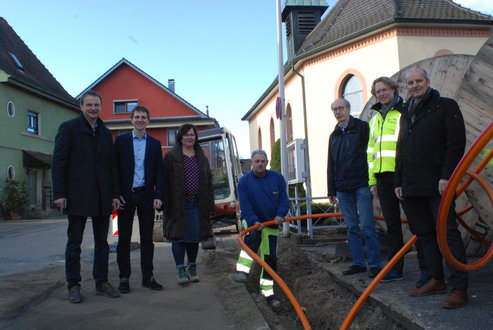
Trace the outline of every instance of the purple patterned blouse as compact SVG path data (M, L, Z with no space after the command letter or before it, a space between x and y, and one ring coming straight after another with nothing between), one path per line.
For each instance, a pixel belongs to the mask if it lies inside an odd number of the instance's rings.
M185 187L185 194L187 200L193 200L198 198L199 192L199 182L200 184L199 175L199 168L198 159L196 155L189 157L184 154L184 165Z

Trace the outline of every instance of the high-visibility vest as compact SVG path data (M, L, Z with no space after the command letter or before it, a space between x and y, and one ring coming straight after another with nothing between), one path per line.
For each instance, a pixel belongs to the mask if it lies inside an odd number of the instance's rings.
M367 151L369 172L369 185L375 185L376 183L375 173L391 172L395 171L396 146L399 133L399 126L401 114L398 110L393 108L386 114L385 121L384 119L379 111L377 111L370 121L370 134Z

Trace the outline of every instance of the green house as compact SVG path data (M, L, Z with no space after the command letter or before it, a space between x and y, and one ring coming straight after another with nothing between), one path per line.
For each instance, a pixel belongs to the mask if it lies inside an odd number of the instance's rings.
M25 183L29 196L29 210L31 215L40 215L49 213L52 205L50 168L55 136L58 128L61 123L80 114L77 102L60 84L44 66L15 32L5 19L0 17L0 204L4 197L4 188L6 180L16 180Z

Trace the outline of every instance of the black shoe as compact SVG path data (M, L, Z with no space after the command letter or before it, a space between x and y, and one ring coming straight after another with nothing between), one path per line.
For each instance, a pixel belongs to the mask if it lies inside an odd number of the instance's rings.
M370 267L369 271L368 272L368 277L370 278L374 278L378 275L381 270L381 268L379 267Z
M96 286L96 295L101 295L110 298L116 298L120 296L120 295L119 291L113 288L112 286L109 282L105 282L98 286Z
M146 288L150 288L152 290L163 290L163 286L156 282L154 278L152 276L151 278L142 280L142 287Z
M364 267L356 265L351 265L348 269L342 272L344 276L351 275L358 273L366 272L366 267Z
M268 304L275 313L281 309L281 304L279 300L274 296L273 295L266 298Z
M68 301L71 303L81 303L82 301L82 297L80 291L80 286L78 285L77 285L70 287L68 290Z
M121 292L119 293L128 293L130 292L129 279L127 278L124 278L120 279L120 282L118 290Z
M418 289L422 287L430 280L431 276L429 272L425 270L424 270L422 271L421 272L420 277L418 281L416 283L416 288L418 288Z

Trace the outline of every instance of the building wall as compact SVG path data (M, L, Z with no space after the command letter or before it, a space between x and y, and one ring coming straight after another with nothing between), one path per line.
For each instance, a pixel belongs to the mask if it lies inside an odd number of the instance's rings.
M114 114L113 101L120 100L138 100L139 104L144 106L150 110L152 118L153 117L189 116L198 114L186 106L155 83L136 71L132 68L124 64L119 67L102 81L94 88L103 97L103 104L101 118L104 120L125 119L129 117L129 113L118 114Z
M305 79L305 85L312 193L312 197L323 197L327 195L327 177L326 173L328 145L328 139L336 124L334 117L330 109L331 103L340 95L341 87L348 75L355 75L362 81L364 104L370 99L372 81L381 76L390 76L405 67L422 59L435 56L439 51L448 50L454 53L475 55L487 39L489 32L481 32L456 29L447 32L435 29L413 29L401 30L393 29L353 43L306 61L299 70ZM294 138L304 138L303 108L300 77L293 74L286 79L285 93L286 103L292 107ZM249 122L250 129L250 146L252 150L258 148L258 127L262 132L262 146L265 150L269 143L269 132L270 118L275 115L275 99L278 95L274 94ZM279 123L275 121L276 137L279 136ZM363 109L352 109L352 112L358 112ZM439 36L432 36L433 32Z
M0 84L0 193L0 199L3 199L3 187L7 178L7 170L9 166L13 166L15 170L15 179L22 182L27 182L27 174L28 170L23 165L23 157L22 150L28 150L52 154L54 146L54 141L59 125L65 121L78 116L77 112L47 100L21 91L4 84ZM36 183L35 204L41 205L41 191L43 186L51 186L51 180L49 171L37 169L30 169L30 172ZM33 135L27 131L27 123L28 111L32 111L39 114L39 135ZM7 112L7 102L13 101L15 108L15 115L12 119Z

